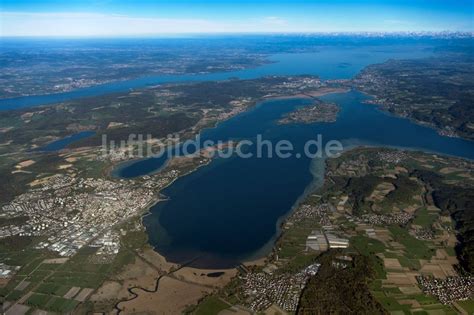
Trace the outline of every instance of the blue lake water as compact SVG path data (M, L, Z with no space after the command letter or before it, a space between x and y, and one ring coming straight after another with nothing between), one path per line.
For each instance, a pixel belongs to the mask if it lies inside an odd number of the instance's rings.
M306 74L317 75L324 79L347 79L351 78L368 65L383 62L389 59L420 58L431 55L431 51L423 46L414 46L409 49L405 46L373 47L321 47L319 52L291 54L280 54L270 57L271 63L255 68L241 71L189 76L170 76L152 77L111 84L79 91L76 93L95 93L96 89L101 88L119 90L124 86L133 87L151 85L164 82L192 80L196 81L205 80L221 80L233 77L238 77L242 79L250 79L270 75L299 75ZM131 178L152 173L158 171L168 159L168 154L160 157L145 159L138 161L124 163L114 170L114 175L125 178ZM2 104L0 99L0 110Z
M210 267L230 265L242 260L264 254L271 246L278 234L278 223L289 211L308 186L316 180L321 180L323 172L323 160L314 160L304 156L298 159L294 153L290 158L243 158L216 159L206 166L189 175L179 179L163 192L171 199L154 206L144 220L151 244L171 261L180 262L199 257L195 265ZM291 141L296 152L302 153L305 142L321 134L324 142L331 140L340 140L347 147L358 145L375 145L399 147L429 151L474 159L474 142L439 136L434 130L414 124L407 120L394 117L379 111L374 107L360 103L367 97L356 91L350 93L329 95L321 98L341 105L341 110L337 122L305 125L276 125L275 120L299 106L309 105L310 100L298 99L265 101L255 108L220 124L215 128L204 130L201 135L202 140L254 139L259 134L274 143L282 139ZM64 93L0 100L0 110L29 107L145 87L168 82L218 80L234 77L245 79L256 78L267 75L288 75L309 74L318 75L324 79L337 79L350 78L367 65L384 61L391 58L402 59L426 57L432 53L422 46L398 47L392 45L372 47L320 47L319 52L299 54L279 54L271 57L272 63L256 68L233 72L193 75L157 76L111 83ZM116 174L125 177L133 177L156 171L166 162L166 158L129 162L116 170ZM49 148L54 150L68 144L60 142ZM255 147L249 147L250 152L254 152Z
M228 159L216 159L206 166L189 175L179 179L163 192L169 199L154 206L144 220L151 242L157 250L172 261L181 262L200 257L194 264L202 267L223 266L264 253L261 249L272 242L277 235L277 221L288 212L294 203L312 181L314 176L309 171L311 163L318 162L304 156L304 144L319 134L323 136L323 144L330 140L339 140L347 147L358 145L378 145L431 151L474 159L474 143L460 139L442 137L432 129L414 124L408 120L392 116L378 110L373 106L361 103L368 97L355 90L347 93L328 95L321 99L339 104L342 108L336 123L278 125L274 122L285 113L312 102L305 99L275 100L265 101L252 110L222 123L215 128L205 130L201 136L202 140L254 139L258 133L274 143L280 140L289 140L295 148L293 156L289 158L252 158L246 159L235 157ZM251 146L248 151L255 153L256 146ZM296 158L296 153L302 154L301 158ZM321 172L315 176L322 177Z
M350 78L367 65L385 61L392 58L400 59L425 57L431 55L431 51L424 46L415 46L407 48L407 46L394 46L346 47L342 46L334 47L320 47L318 52L292 54L288 53L274 55L269 58L272 63L266 64L259 67L238 71L201 74L177 75L166 75L142 77L137 79L114 82L91 87L78 89L68 92L53 94L21 97L8 99L0 99L0 111L43 105L117 92L125 92L131 90L164 83L198 81L223 80L236 77L243 79L252 79L270 75L288 75L309 74L318 75L324 79L337 79Z
M42 147L35 149L37 151L41 151L48 152L57 151L61 150L65 148L70 144L81 139L89 137L95 134L95 132L93 131L83 131L63 138L52 142Z

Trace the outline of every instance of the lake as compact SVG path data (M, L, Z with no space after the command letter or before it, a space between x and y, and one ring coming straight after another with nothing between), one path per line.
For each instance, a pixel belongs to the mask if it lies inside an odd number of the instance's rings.
M65 148L70 144L81 139L83 139L91 136L95 134L95 132L93 131L83 131L77 133L52 142L47 144L47 145L35 149L35 151L39 151L50 152L57 151L61 150Z
M170 199L154 206L144 220L152 245L172 262L183 262L199 257L193 264L200 267L219 267L230 266L240 261L256 258L266 253L277 236L279 219L285 216L314 179L321 180L324 168L316 168L312 175L310 166L324 161L316 161L304 156L303 149L305 143L320 134L324 143L331 140L340 140L346 148L358 145L388 146L443 153L474 159L474 142L440 136L432 129L412 123L408 120L392 116L378 110L374 106L361 103L368 97L359 92L352 91L348 93L326 95L323 100L336 103L342 108L336 123L318 123L306 125L279 125L274 122L284 114L298 107L310 104L311 100L303 99L271 100L260 103L257 107L220 124L216 127L202 132L202 140L254 139L259 134L274 143L280 140L289 140L297 152L303 155L298 159L295 154L289 158L243 158L215 159L208 165L187 176L180 178L163 192ZM256 153L253 145L249 150Z
M5 110L24 108L68 101L76 99L101 95L118 92L126 92L132 90L165 83L219 80L225 80L231 78L252 79L270 75L288 75L309 74L318 75L324 79L333 79L350 78L367 65L385 61L392 58L402 59L407 58L419 58L431 55L433 51L425 46L404 46L391 45L387 47L382 46L356 47L352 46L320 47L318 52L297 54L293 53L276 54L269 58L271 62L262 66L238 71L212 73L204 74L170 75L148 76L130 80L118 81L56 94L37 95L5 99L0 99L0 111Z
M171 262L183 262L199 257L193 264L202 267L216 267L233 266L241 261L260 257L270 250L278 234L278 222L285 217L307 188L321 182L324 171L324 159L299 158L294 154L289 158L244 158L215 159L208 165L187 176L180 178L162 192L170 199L154 206L143 220L152 245ZM291 141L296 152L302 152L305 143L320 134L324 141L339 140L347 148L357 145L374 145L406 148L452 155L474 159L474 146L472 142L438 135L434 130L382 112L371 106L362 103L366 96L356 91L324 96L324 100L336 103L342 108L336 123L321 123L305 125L278 125L274 122L287 112L312 103L306 99L269 100L261 103L252 109L201 133L201 138L215 140L254 139L260 134L265 139L275 142L282 139ZM298 54L277 54L270 58L273 62L256 68L232 72L192 75L146 77L96 86L64 93L0 100L0 110L15 109L65 101L115 92L122 92L168 82L178 82L212 80L221 80L233 77L248 79L269 75L288 75L309 74L318 75L324 79L349 79L367 65L391 59L419 58L431 55L431 50L421 46L379 46L370 47L338 46L320 47L318 52ZM166 158L127 162L116 170L116 175L131 178L157 171L166 163ZM256 148L250 147L250 152Z

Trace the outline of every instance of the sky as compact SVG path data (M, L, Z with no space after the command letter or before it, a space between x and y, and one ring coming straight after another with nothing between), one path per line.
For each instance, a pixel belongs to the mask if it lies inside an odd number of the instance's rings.
M164 34L197 33L293 33L324 32L371 32L456 31L474 31L474 0L317 0L247 1L207 0L201 1L183 0L5 0L0 0L0 36L148 36Z

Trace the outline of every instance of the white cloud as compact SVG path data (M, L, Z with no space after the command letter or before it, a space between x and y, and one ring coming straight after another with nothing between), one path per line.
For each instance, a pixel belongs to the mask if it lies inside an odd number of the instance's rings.
M0 32L2 36L103 36L126 35L146 35L164 33L203 32L215 30L217 26L213 23L205 20L195 19L176 19L132 17L119 15L92 13L27 13L5 12L1 14L1 23Z
M48 13L2 12L0 18L0 36L126 36L183 33L219 33L242 32L292 32L291 26L285 18L271 16L255 20L229 21L219 21L200 19L149 18L110 14L90 13L85 12L81 13L67 12Z
M148 36L164 34L195 33L256 33L273 32L277 33L308 32L373 31L401 31L417 29L424 30L437 30L430 26L403 19L384 19L354 23L348 20L338 21L328 15L316 16L310 20L301 19L296 20L278 16L268 16L227 20L221 19L177 18L143 17L123 15L82 12L52 12L48 13L28 12L0 12L0 36L82 36L86 37L95 36Z

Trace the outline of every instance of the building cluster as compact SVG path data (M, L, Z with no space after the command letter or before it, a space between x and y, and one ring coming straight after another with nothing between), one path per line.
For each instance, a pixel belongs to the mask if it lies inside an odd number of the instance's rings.
M284 96L297 94L316 90L327 85L317 77L309 76L302 76L286 77L283 82L276 83L273 79L281 79L281 77L275 76L270 76L266 78L270 81L267 84L263 83L261 90L268 94L264 95L267 97Z
M20 269L20 266L10 266L0 262L0 279L8 279L14 276L16 272Z
M414 217L411 214L401 211L402 212L379 215L377 214L366 214L362 215L360 219L365 223L369 223L373 225L390 225L394 224L401 225L405 225Z
M243 287L243 293L246 298L248 306L250 309L256 312L265 310L273 304L277 305L285 311L294 312L297 307L301 293L305 286L309 277L316 275L320 266L319 264L312 264L299 272L294 274L272 274L263 272L253 273L248 273L241 278L244 282Z
M171 170L159 174L159 176L152 176L146 175L141 178L145 181L140 184L140 188L141 187L148 189L151 189L155 191L163 188L168 185L177 178L180 174L178 170L172 169Z
M389 88L392 87L397 87L396 80L391 78L387 76L380 75L377 71L373 71L371 67L367 67L368 71L366 70L361 72L353 81L358 89L366 92L372 95L373 97L364 101L364 103L368 104L381 106L385 108L389 108L393 107L397 105L394 101L392 101L389 95L393 95L395 88ZM376 92L382 91L383 90L387 92L381 96Z
M7 225L0 227L0 239L3 238L11 236L18 235L24 232L25 230L25 228L21 225ZM0 218L6 217L3 214Z
M393 106L396 106L397 104L389 99L384 97L381 97L373 96L373 99L369 99L364 101L365 104L375 105L379 105L384 107L389 108ZM375 81L371 78L370 81L372 83ZM372 76L370 75L366 77L368 78ZM380 78L376 81L380 82ZM406 117L406 116L407 115L403 116Z
M423 80L414 80L422 74L428 76L433 74L426 69L415 68L402 62L389 62L383 66L379 65L369 66L358 75L353 81L356 88L373 96L373 97L364 101L364 103L376 105L390 112L402 117L409 117L414 119L421 124L436 127L440 135L451 137L458 137L459 135L454 126L449 124L444 123L440 124L434 121L439 121L452 120L452 118L445 114L439 114L437 109L442 108L449 108L455 102L455 98L451 96L439 94L431 97L421 96L419 92L427 88L422 84ZM445 79L446 74L438 73L441 78ZM386 65L392 70L396 69L396 71L387 71ZM432 119L422 118L425 114ZM419 115L420 111L424 111L422 115Z
M446 126L442 129L441 129L438 131L439 135L443 136L452 137L459 137L459 135L453 127L449 126Z
M104 150L104 153L97 156L97 160L107 160L115 162L120 161L128 160L133 156L133 152L131 152L131 149L125 145L122 147L113 147L109 148L106 150Z
M110 230L105 233L99 237L94 240L89 246L98 249L95 256L91 256L94 263L108 263L112 262L115 257L118 253L120 249L120 236L118 232L114 230Z
M449 304L455 301L464 300L469 299L474 292L474 277L466 276L456 276L448 277L445 279L438 279L431 276L417 276L417 280L424 293L435 296L441 303L445 304Z
M368 165L368 159L365 155L361 155L354 159L348 159L341 161L337 168L327 171L327 177L338 176L357 177L364 176L369 173L370 169Z
M59 174L38 181L28 192L18 196L11 202L2 207L3 212L8 218L23 217L28 217L27 222L17 228L2 229L1 238L15 235L26 236L45 236L44 240L35 246L39 248L48 249L65 257L74 255L81 247L89 244L109 230L115 225L138 214L150 204L156 200L156 192L165 181L169 182L174 175L170 174L159 181L149 180L144 184L142 180L137 181L111 180L91 178L81 178Z
M82 78L76 78L68 77L64 79L65 83L55 84L53 87L53 91L57 93L58 92L65 92L70 91L74 89L83 88L100 84L103 84L109 82L109 80L101 80Z
M221 112L216 116L216 120L220 121L225 120L226 120L243 112L255 101L250 97L241 97L241 98L234 100L229 103L232 107L233 108L229 111L225 111Z
M352 264L353 259L351 256L343 255L338 255L340 256L336 256L334 260L331 262L332 266L336 268L337 269L343 269L347 268L350 264Z
M407 155L405 152L396 150L393 150L389 151L382 151L377 153L379 160L389 163L397 164L406 159Z
M434 234L433 230L425 228L421 229L416 230L415 235L416 238L422 240L431 240L435 238L435 234Z
M297 90L315 89L319 88L323 85L320 79L315 77L289 77L288 80L279 85L275 86L282 89L290 89L292 90L299 89Z
M330 205L326 203L314 205L304 204L299 207L291 215L287 220L287 222L296 223L305 220L309 219L317 222L322 225L330 225L329 214L331 213L331 209Z
M325 251L329 249L344 248L349 247L349 239L339 237L334 234L332 226L323 226L323 230L315 230L307 237L306 244L306 249L309 249L317 251Z

